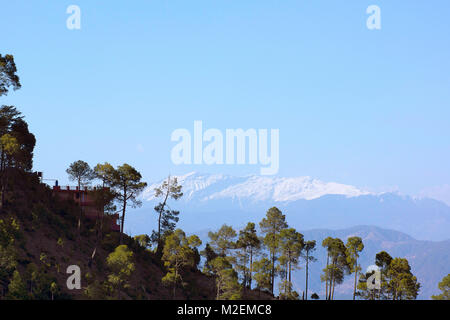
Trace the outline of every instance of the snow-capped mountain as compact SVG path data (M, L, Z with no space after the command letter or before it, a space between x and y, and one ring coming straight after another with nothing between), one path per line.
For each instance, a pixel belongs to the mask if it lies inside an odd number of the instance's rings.
M309 177L300 177L286 178L262 176L254 176L236 177L220 174L213 175L201 174L193 172L176 178L183 187L184 199L190 201L195 200L200 201L204 201L224 199L239 199L254 202L266 201L281 202L289 202L296 201L301 199L308 200L316 199L326 195L342 195L348 197L355 197L370 194L369 192L363 191L353 186L341 184L333 182L325 182ZM154 189L161 184L161 181L148 187L143 194L144 199L151 201L154 197Z
M235 177L230 175L190 173L176 178L183 187L184 196L179 201L169 201L170 208L181 211L179 226L188 232L219 227L224 223L239 227L250 221L257 223L262 219L269 208L275 206L282 210L291 226L304 230L315 228L327 228L331 229L348 228L357 225L369 225L401 231L421 240L443 240L450 239L450 207L443 203L432 199L403 196L396 193L371 193L353 186L331 182L325 182L308 177L287 178L260 176ZM146 233L154 228L153 209L158 200L154 198L154 190L162 181L149 186L142 195L144 206L131 215L128 226L136 233Z

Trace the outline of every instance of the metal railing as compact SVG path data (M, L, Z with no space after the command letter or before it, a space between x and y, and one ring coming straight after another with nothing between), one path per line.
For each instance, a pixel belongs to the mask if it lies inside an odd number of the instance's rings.
M99 187L101 188L96 187L86 186L79 189L78 186L53 186L53 190L58 191L79 191L84 192L100 190L109 190L109 188L107 187Z

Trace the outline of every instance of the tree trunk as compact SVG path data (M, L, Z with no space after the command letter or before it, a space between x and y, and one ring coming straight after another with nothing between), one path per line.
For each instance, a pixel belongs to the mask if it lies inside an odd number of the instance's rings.
M167 192L166 190L165 198L163 202L159 212L158 225L158 243L157 252L160 252L161 244L161 221L163 212L170 194L170 175L168 178Z
M253 251L251 247L250 252L250 263L249 274L250 272L249 277L249 288L251 291L252 287L252 281L253 265Z
M217 289L216 300L219 300L220 294L220 279L217 279L217 283L216 286L217 284Z
M2 181L1 198L1 205L2 211L4 206L5 200L5 195L7 191L8 177L8 171L9 170L5 169L2 177Z
M328 267L329 265L329 252L327 255L326 273L326 300L328 300L328 289L329 273Z
M291 261L291 257L289 257L289 261L288 265L289 271L288 269L289 273L289 281L288 279L289 283L288 283L289 285L289 293L290 295L292 290L291 285L291 272L292 268Z
M271 292L273 296L274 293L274 285L275 269L275 254L273 251L272 256L272 264L271 281Z
M120 239L120 244L121 246L123 241L124 225L126 210L127 198L127 194L126 187L124 188L123 201L123 208L121 224Z
M336 279L334 277L334 273L333 275L333 288L331 298L331 300L334 300L334 289L336 285Z
M157 251L158 253L161 247L161 221L163 208L160 208L158 220L158 232L157 247Z
M306 281L305 288L306 286L305 293L305 300L308 300L308 270L309 258L309 254L307 251L306 262Z
M244 253L244 264L243 262L244 268L244 293L248 288L248 270L246 270L247 264L247 251L245 248Z
M356 298L356 287L357 277L358 269L357 260L356 258L355 265L355 274L354 285L353 300L357 299Z
M291 282L291 271L292 267L290 259L291 259L289 256L288 267L288 281Z
M81 196L81 181L79 177L78 179L78 196L79 194L78 201L79 199L78 203L80 208L78 219L78 227L77 225L78 231L77 229L78 234L78 238L77 240L79 244L81 240L81 221L82 213Z
M3 151L2 150L1 157L0 170L1 174L0 178L1 190L1 195L0 206L1 212L3 212L4 200L5 199L4 195L6 190L5 185L5 162L5 156Z
M175 278L173 292L173 298L175 301L176 293L177 278L178 276L178 268L175 268Z
M99 245L101 239L102 241L103 235L103 223L105 214L104 210L105 206L99 206L97 214L96 226L96 230L97 232L95 246L89 263L92 263L94 259L96 254L97 248ZM102 198L102 205L105 203ZM103 190L104 188L104 182L103 184Z

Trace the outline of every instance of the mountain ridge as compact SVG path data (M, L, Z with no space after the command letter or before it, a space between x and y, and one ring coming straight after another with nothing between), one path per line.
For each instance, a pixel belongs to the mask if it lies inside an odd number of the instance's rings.
M171 207L182 212L183 218L180 225L183 229L190 230L219 227L219 223L240 224L250 221L260 221L270 207L276 206L285 213L289 220L301 225L303 229L327 228L334 229L348 228L357 225L371 225L400 231L422 240L442 240L450 238L450 207L442 202L427 198L418 198L396 193L374 193L362 190L352 186L335 183L328 183L307 177L284 178L252 176L236 177L230 175L190 173L179 177L179 184L183 186L184 196L176 202L171 203ZM151 223L140 212L152 212L157 201L153 196L154 189L161 183L150 184L143 193L142 198L144 204L143 208L137 210L130 227L142 230ZM285 192L287 197L281 198L275 196Z
M318 245L315 255L318 259L319 266L314 264L311 273L311 288L315 289L318 293L323 293L324 289L322 284L319 280L321 270L326 263L326 253L325 249L321 247L321 241L327 236L338 237L345 241L351 236L358 236L362 238L365 247L359 259L363 270L375 263L375 254L381 251L386 251L393 257L399 257L408 259L412 269L413 274L417 276L418 280L422 286L419 292L419 299L430 299L432 295L438 293L437 283L450 272L450 239L439 241L418 240L411 236L402 232L371 226L363 225L344 229L333 230L327 229L319 229L302 231L306 240L316 240ZM337 296L343 299L350 299L353 285L352 277L347 277L344 283L337 288ZM297 273L297 286L304 287L303 275L301 271Z
M196 192L201 194L197 197L202 201L227 198L234 198L253 199L253 201L263 201L272 200L276 202L290 202L302 199L311 200L329 194L344 195L350 197L371 194L370 192L359 189L353 186L332 182L326 182L306 176L292 177L273 177L253 175L241 176L235 176L220 174L204 174L196 172L192 172L181 176L175 176L183 186L185 194L185 199L191 200ZM153 193L154 188L161 184L162 180L147 187L143 194L143 198L150 201L153 200ZM205 197L201 197L204 192L210 193Z

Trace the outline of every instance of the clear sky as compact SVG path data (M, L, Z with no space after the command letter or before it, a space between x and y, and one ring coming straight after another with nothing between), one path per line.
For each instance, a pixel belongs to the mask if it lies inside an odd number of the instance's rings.
M171 133L178 128L193 129L193 120L202 120L205 128L280 129L280 176L310 176L321 179L381 190L397 187L402 193L419 194L426 188L450 200L450 163L450 4L448 0L421 1L407 0L284 1L176 0L159 1L29 0L25 1L3 1L0 6L0 53L15 55L23 88L0 99L0 104L15 105L22 111L36 136L35 169L44 172L45 176L67 183L65 168L74 160L82 159L92 164L108 161L116 165L127 162L139 169L147 181L157 181L168 173L179 174L194 171L240 175L259 173L259 166L175 166L171 161ZM67 6L77 4L81 10L81 30L67 30ZM366 8L374 4L381 8L381 30L368 30Z

